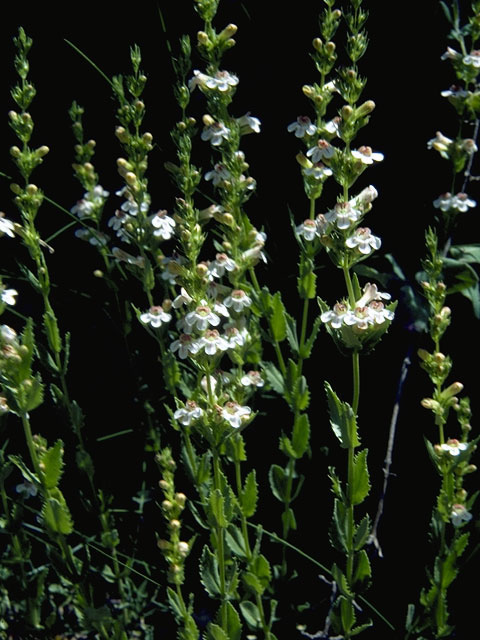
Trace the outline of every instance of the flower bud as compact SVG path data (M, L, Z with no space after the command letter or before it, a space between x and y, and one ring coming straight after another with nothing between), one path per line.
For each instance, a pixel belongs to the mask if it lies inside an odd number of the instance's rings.
M172 519L169 523L170 528L176 530L180 529L181 525L180 521L177 519Z
M189 551L189 547L188 543L184 542L185 541L180 541L178 544L178 550L181 556L185 557L187 555Z
M164 500L162 503L162 508L166 511L172 510L173 506L172 502L168 500Z
M203 124L208 127L208 126L212 126L215 122L214 118L208 114L206 114L202 116L202 118Z
M447 400L454 397L455 396L463 390L464 386L463 384L457 381L453 383L448 387L442 391L441 396L443 400Z
M12 146L10 149L10 153L13 158L19 158L21 155L21 150L16 146Z
M159 485L161 489L165 490L169 488L169 483L165 480L163 479L159 481ZM162 306L163 308L163 305Z
M28 195L33 196L37 194L38 192L38 187L34 184L30 184L26 186L26 191Z
M341 110L341 116L344 121L348 121L351 117L353 114L353 108L349 105L344 105Z
M210 41L208 35L203 31L199 31L197 34L197 40L199 45L203 45L203 46L207 45Z
M170 545L169 541L168 541L164 539L159 539L157 542L158 549L165 550L169 549Z
M237 32L238 28L235 24L231 23L221 31L219 35L219 40L224 41L230 39Z
M363 117L369 114L374 110L376 105L375 104L372 100L368 100L365 102L356 109L356 115L359 117Z
M103 278L104 276L103 270L97 269L93 271L93 273L94 277L99 278Z
M196 265L196 272L198 276L203 277L207 275L208 271L208 266L203 262Z
M175 499L178 505L179 506L184 507L187 499L186 495L183 493L179 492L175 494Z
M315 95L315 91L313 87L309 85L304 85L302 88L302 90L305 96L309 98L313 98Z
M319 52L321 52L322 46L323 44L321 39L317 37L313 40L312 44L315 50Z
M430 353L424 349L423 348L419 348L417 352L418 357L423 361L427 361L430 357Z
M38 157L43 157L48 154L50 150L48 146L44 145L41 145L36 151Z
M129 186L133 186L135 185L137 181L137 177L136 176L133 172L130 171L125 174L125 180Z

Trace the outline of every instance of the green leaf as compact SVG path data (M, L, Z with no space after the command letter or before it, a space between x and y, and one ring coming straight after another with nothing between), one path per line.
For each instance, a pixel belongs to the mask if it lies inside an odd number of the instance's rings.
M480 319L480 291L479 282L475 285L461 290L461 294L467 298L471 302L474 315L478 319Z
M43 386L39 373L35 377L30 379L29 382L31 383L28 387L24 388L25 390L24 402L22 404L22 411L27 413L32 411L43 403Z
M239 604L241 612L245 620L251 629L256 629L261 627L261 621L259 611L257 606L252 602L248 601L244 601Z
M58 439L54 446L50 448L42 455L39 456L40 462L43 466L43 481L46 488L50 490L57 487L62 473L63 463L63 442Z
M242 558L247 558L247 552L245 546L245 541L241 529L235 525L231 524L225 534L227 544L230 550L236 555Z
M286 336L291 350L293 354L298 354L299 350L299 346L297 330L296 323L295 319L289 314L285 312L286 324Z
M249 570L243 574L243 578L246 584L257 594L262 595L265 590L268 586L271 580L271 571L269 562L261 553L252 561L249 567Z
M353 485L352 490L352 501L353 505L357 505L361 503L369 493L371 487L369 479L369 475L366 460L368 451L366 449L355 455L353 466L353 474L352 481Z
M208 636L207 636L209 640L229 640L229 637L221 627L211 622L208 626Z
M325 387L327 394L327 399L329 410L331 427L340 442L342 448L357 447L360 443L357 434L357 428L355 416L352 409L348 403L340 401L338 397L331 387L328 382L325 382Z
M455 245L450 248L449 253L453 258L461 262L468 263L476 264L480 264L480 244L469 244L465 245Z
M216 489L211 492L209 502L211 511L219 527L225 527L229 524L225 516L224 505L224 497L219 489Z
M217 560L205 544L200 560L200 578L202 583L210 597L215 598L221 595L221 587Z
M251 517L255 513L258 497L258 486L256 480L256 474L254 469L247 476L240 498L240 502L243 515L247 518Z
M310 394L305 376L301 375L296 382L293 403L296 409L300 411L304 410L308 407L310 399Z
M340 603L340 608L342 624L343 631L350 636L350 631L355 623L356 618L354 608L351 599L348 599L341 595L339 599Z
M359 525L355 528L354 543L354 549L357 551L361 549L365 545L370 534L370 519L367 514L361 521Z
M171 587L167 587L167 596L170 608L174 616L177 621L181 621L185 614L185 605L181 600L178 595Z
M344 552L348 552L347 537L347 514L345 504L335 498L334 503L333 520L330 529L330 535L332 546L339 551Z
M269 475L269 481L272 492L275 497L281 502L285 502L287 494L287 474L285 470L278 465L274 464L270 466Z
M224 607L226 612L227 628L228 636L229 640L241 640L242 632L242 627L239 615L238 613L230 602L226 602L222 607ZM218 613L221 614L221 608Z
M282 301L280 292L276 292L270 299L270 308L271 312L270 321L271 330L274 341L281 342L286 339L286 311Z
M268 382L274 391L280 395L283 395L285 391L284 379L281 373L272 363L269 362L264 364L263 372Z
M370 564L367 553L363 549L360 552L356 554L355 561L355 566L353 578L353 584L363 581L367 578L371 577L371 569Z
M310 433L310 428L309 419L307 413L296 416L294 424L291 443L296 455L295 458L300 458L304 455L308 448Z
M350 597L352 594L351 590L346 577L339 567L334 563L332 566L332 575L338 588L340 592L343 596Z
M50 492L50 494L43 504L42 513L42 517L48 529L55 533L66 535L70 534L73 530L73 523L70 512L63 496L59 489Z
M287 529L297 530L297 525L296 520L293 509L290 507L284 512L283 512L281 517L283 526Z

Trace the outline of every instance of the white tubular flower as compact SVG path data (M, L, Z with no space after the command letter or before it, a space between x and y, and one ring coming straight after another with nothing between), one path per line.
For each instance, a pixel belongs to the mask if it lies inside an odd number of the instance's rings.
M452 210L460 212L466 212L470 208L476 207L477 203L465 193L461 192L456 195L452 195L449 191L440 196L433 202L433 206L444 212Z
M182 286L180 295L177 296L173 301L172 306L176 309L182 306L182 305L186 305L193 301L193 300L183 287Z
M125 212L119 209L117 209L112 217L108 220L108 226L117 232L117 236L119 235L118 232L128 221L132 220L132 216L129 215Z
M104 203L109 194L109 192L103 189L102 185L96 185L92 190L84 193L83 198L76 203L70 210L73 214L77 215L80 219L87 218L97 211Z
M327 159L332 158L335 152L335 149L327 140L323 139L318 139L316 146L309 149L306 154L311 160L314 163L320 162L323 158Z
M205 141L210 141L212 146L218 146L222 144L224 140L228 140L231 132L229 128L222 123L218 122L214 122L214 123L204 128L201 134L201 139Z
M373 320L375 324L382 324L386 321L392 321L394 317L394 312L385 308L383 303L379 301L372 301L367 308L370 316Z
M362 213L359 209L354 207L351 202L337 202L333 210L328 211L325 217L328 222L336 225L338 229L347 229L361 218Z
M220 320L219 316L215 314L207 304L202 302L202 304L196 307L194 311L188 313L184 318L185 332L189 334L196 328L199 331L205 331L209 325L213 326L217 326L220 324Z
M436 137L432 139L427 142L427 149L433 149L439 152L442 157L448 158L448 153L450 146L453 142L453 140L445 136L439 131L436 132Z
M354 207L360 206L365 208L372 203L372 201L378 197L378 192L373 185L369 185L362 190L359 194L350 200L350 204Z
M480 50L472 50L471 53L465 56L462 61L463 63L464 64L468 66L472 66L476 68L480 68Z
M331 327L335 329L339 329L342 325L345 318L350 312L347 306L342 303L338 302L334 305L333 310L329 310L321 314L321 321L327 324Z
M204 352L208 355L214 355L218 352L223 352L230 348L229 344L219 333L216 329L211 330L206 330L204 335L199 340L199 346L204 349Z
M378 237L371 234L371 229L364 227L359 227L352 236L346 239L345 243L348 248L357 250L364 255L369 255L374 250L378 250L381 245L381 239Z
M322 131L326 131L328 133L332 135L338 136L339 134L339 125L341 121L341 117L337 116L332 119L332 120L328 122L323 126Z
M238 85L239 80L237 76L226 71L218 71L213 77L194 69L194 77L189 82L189 88L192 92L197 85L201 89L217 90L223 93L228 91L234 86Z
M452 85L449 89L441 92L441 96L443 97L455 99L464 99L470 95L470 92L455 85Z
M246 406L241 406L236 402L229 401L225 404L222 410L222 417L234 428L238 428L242 426L242 424L250 415L252 411L250 407Z
M453 526L457 527L461 526L465 522L469 522L472 518L472 514L468 512L465 506L461 504L455 504L452 506L451 517L452 522Z
M112 253L113 257L119 262L125 262L128 264L134 265L143 268L145 264L145 259L141 256L134 256L117 247L112 247Z
M264 381L261 375L258 371L251 370L240 379L241 384L248 387L249 386L260 387L264 386Z
M224 305L229 308L232 307L235 312L240 312L244 309L248 307L252 304L252 300L244 291L240 289L236 289L231 292L231 295L227 297L224 301Z
M216 259L210 263L208 269L210 274L214 277L220 278L224 275L225 271L231 272L235 270L237 266L234 260L230 258L224 253L216 253Z
M354 158L360 160L363 164L370 165L374 162L379 162L384 159L384 155L381 153L372 151L371 147L364 145L353 151L351 153Z
M238 346L244 346L246 339L246 331L240 331L237 327L233 326L228 326L230 327L225 327L225 338L228 340L229 348L234 349Z
M11 289L7 289L3 288L3 285L0 285L0 301L8 305L12 306L16 304L15 296L19 295L18 294L17 290Z
M261 121L257 118L249 115L251 113L247 113L239 118L237 118L237 122L240 128L240 134L245 135L251 133L260 133L261 125Z
M317 225L315 221L310 219L306 219L302 224L296 227L296 232L298 236L303 237L307 241L313 241L318 234Z
M324 163L318 162L309 167L306 167L302 169L303 174L307 176L312 177L317 180L324 180L333 174L332 170L324 165Z
M359 306L360 307L369 305L373 301L388 300L392 299L389 293L379 292L376 284L367 283L363 289L363 296L357 301L355 306Z
M206 173L204 177L206 181L212 180L213 186L218 186L222 181L231 179L231 173L220 163L214 164L214 169Z
M447 51L441 56L441 60L447 60L445 59L456 60L462 58L462 55L451 47L447 47Z
M297 138L301 138L305 136L305 135L310 136L315 135L317 129L315 125L311 121L309 117L305 116L299 116L295 122L289 124L287 128L288 132L293 132Z
M465 451L468 447L467 443L460 442L456 439L448 439L446 443L440 445L440 449L445 452L448 452L451 456L455 457L460 455L461 451Z
M17 345L17 333L12 328L7 325L0 325L0 337L5 344L12 345Z
M180 359L186 359L190 354L195 355L200 349L200 345L197 341L193 339L191 335L183 333L179 337L178 339L173 341L170 345L170 350L173 354L178 350L178 355Z
M171 319L172 316L163 310L162 306L151 306L149 311L144 313L140 315L140 321L145 324L150 324L152 327L157 328L164 324L168 323Z
M8 236L13 238L14 236L14 223L6 218L4 216L3 212L0 212L0 236L3 235L8 235Z
M4 396L0 396L0 415L2 415L8 412L9 410L8 404L6 399Z
M478 151L478 147L473 139L469 138L470 139L464 139L463 138L461 147L468 155L472 155L474 153Z
M359 330L363 331L367 329L374 324L374 319L371 314L369 307L356 307L354 311L347 314L343 320L346 325L354 327Z
M149 209L149 203L145 200L141 203L140 207L133 199L134 198L130 198L123 202L121 206L121 210L128 214L135 217L138 213L140 211L144 213L147 213Z
M173 235L176 224L173 218L169 217L166 210L159 210L151 219L151 223L155 230L153 233L155 237L160 237L165 240L170 239Z
M87 241L92 245L102 247L107 245L109 238L107 235L93 229L82 228L75 231L75 236L82 240Z
M189 426L193 421L199 419L203 414L203 410L193 401L188 400L184 408L177 409L174 414L174 418L184 426Z

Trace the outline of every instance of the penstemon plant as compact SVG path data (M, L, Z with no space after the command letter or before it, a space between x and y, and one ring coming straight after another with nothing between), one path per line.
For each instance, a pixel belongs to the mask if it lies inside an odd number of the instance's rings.
M409 282L401 265L413 261L402 240L395 258L373 229L389 196L388 164L401 145L378 151L371 114L382 118L383 92L364 95L380 36L375 18L382 9L365 0L318 0L311 55L316 77L302 82L310 113L280 124L288 142L265 143L280 100L290 91L288 75L257 74L277 26L253 22L254 3L230 3L226 0L193 0L159 8L155 19L166 55L159 85L145 70L149 47L131 45L127 73L113 75L78 42L67 40L66 49L96 78L94 108L103 113L97 91L111 97L114 113L110 141L92 118L89 90L77 83L68 113L71 127L68 169L78 185L66 188L55 163L62 145L36 112L43 90L30 67L32 40L22 26L14 40L16 77L9 96L10 160L15 169L0 168L14 198L0 218L4 262L0 276L0 500L0 639L80 639L281 640L294 637L348 639L358 636L424 640L455 637L470 625L454 609L467 595L458 573L475 569L475 445L466 368L460 382L449 379L461 343L449 341L457 315L480 317L479 244L469 235L463 241L461 221L476 207L474 166L479 128L480 2L431 2L452 28L442 64L451 63L457 83L441 94L456 110L456 134L439 133L427 143L452 167L449 191L435 199L436 223L426 223L426 257L415 259L416 283ZM381 470L381 431L389 413L386 370L395 368L398 327L409 313L409 328L424 329L432 346L421 336L417 385L407 384L405 365L391 423L410 441L426 445L426 454L411 461L411 448L394 458L391 431L385 469ZM430 558L417 560L399 534L420 494L433 512L429 530L414 523L414 545L428 545ZM417 469L408 496L385 492L393 459L403 482L405 469ZM263 114L255 94L245 97L245 90L256 77L267 78L269 107ZM419 403L433 414L434 430L412 435L406 422L426 422ZM406 598L391 595L406 574L417 575L420 583L409 582ZM290 161L293 178L272 185L271 174ZM387 105L388 126L408 117L397 103ZM452 312L457 291L472 304L470 308ZM260 39L251 41L253 63L245 64L249 28ZM289 255L298 263L295 281L286 276ZM384 479L376 519L371 517L382 472ZM423 390L423 369L427 372L432 390ZM289 248L274 256L280 239ZM280 195L284 211L272 210ZM429 459L435 471L426 479Z

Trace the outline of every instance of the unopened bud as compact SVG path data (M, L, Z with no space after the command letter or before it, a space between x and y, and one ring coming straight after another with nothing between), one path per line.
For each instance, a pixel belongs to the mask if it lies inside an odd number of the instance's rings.
M417 354L420 359L424 361L425 361L430 357L430 353L424 349L422 348L420 349L418 349Z
M103 278L104 276L103 270L97 269L93 271L93 273L94 277L99 278Z
M165 490L169 488L169 483L165 480L163 479L159 481L159 485L161 489ZM162 306L163 308L163 305Z
M213 119L211 115L206 114L204 116L203 114L202 120L205 126L212 126L215 122L214 117Z
M172 502L168 500L164 500L162 503L162 508L167 511L171 510L173 507L173 506Z
M323 43L321 39L317 37L313 40L312 44L315 50L319 52L321 51Z
M329 41L325 46L325 49L328 55L332 55L335 50L336 46L334 42Z
M222 41L224 41L230 39L237 32L238 28L235 24L231 23L221 31L218 37Z
M34 184L30 184L26 186L26 191L28 195L33 196L37 194L38 192L38 187Z
M173 519L169 522L169 526L173 529L177 529L176 530L180 529L181 525L180 521L177 519Z
M161 550L165 550L169 549L170 545L169 541L168 541L164 539L160 539L157 541L157 545Z
M365 102L356 109L356 115L359 117L363 117L369 114L374 110L376 105L375 105L374 101L370 100L368 100Z
M125 180L129 186L133 186L135 185L137 181L137 177L136 176L133 172L130 171L125 174Z
M196 265L196 272L198 276L203 277L208 273L208 266L203 262Z
M463 390L464 386L462 383L457 381L453 383L448 387L442 391L441 395L442 399L446 400L455 396Z
M203 31L199 31L197 34L197 40L200 45L207 45L209 42L209 38L207 34Z
M344 105L341 110L341 116L344 121L348 121L351 117L353 114L353 108L349 105Z
M10 153L13 158L19 158L21 155L21 150L16 146L12 146L10 149Z
M315 91L313 87L309 85L304 85L302 88L302 90L305 96L309 98L313 98L315 95Z
M45 145L41 145L36 151L36 152L39 157L43 157L49 153L49 147Z
M178 505L182 507L185 505L187 498L185 494L180 492L179 492L175 494L175 499Z

